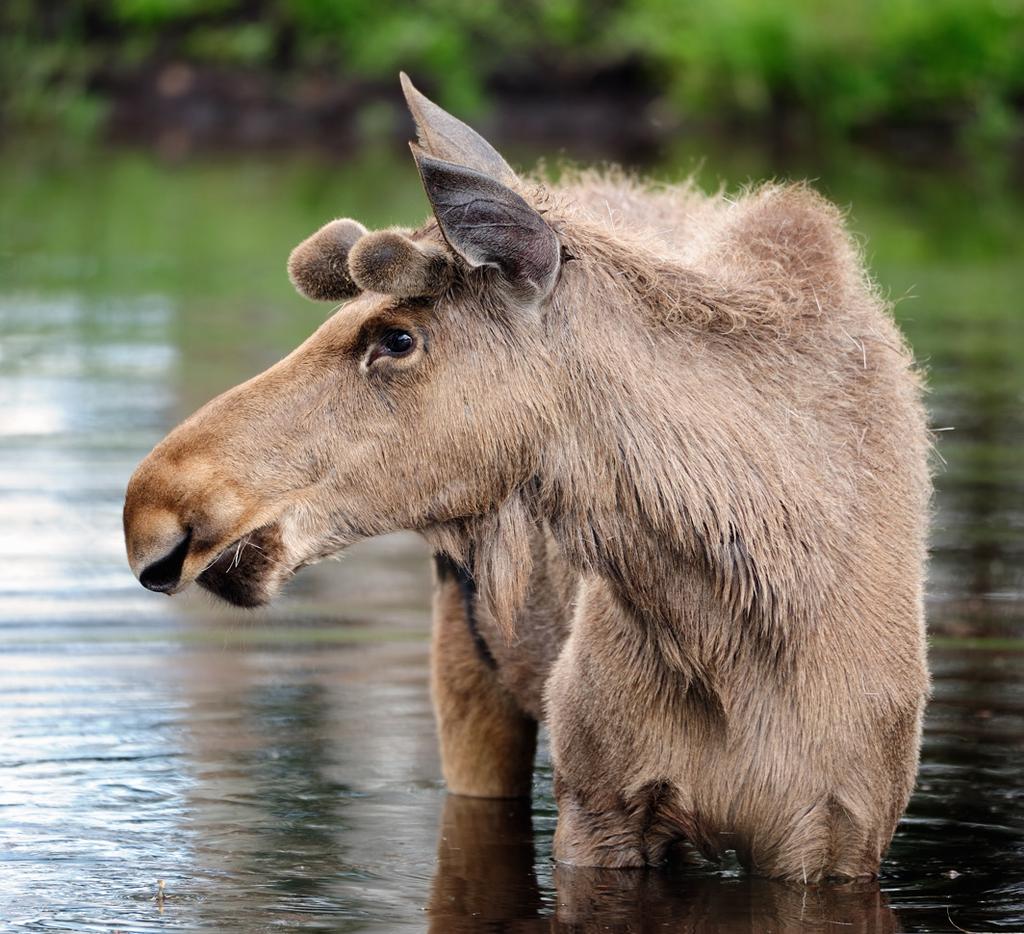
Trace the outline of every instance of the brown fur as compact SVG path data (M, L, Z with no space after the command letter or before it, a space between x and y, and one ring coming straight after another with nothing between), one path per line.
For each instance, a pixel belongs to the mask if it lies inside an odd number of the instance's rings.
M448 122L441 154L415 153L436 217L410 236L422 247L448 251L451 278L439 296L409 300L373 292L356 297L283 362L207 405L159 445L131 479L124 513L129 556L137 574L158 564L170 590L195 580L239 602L267 601L296 568L371 535L411 528L473 575L475 611L497 667L489 670L466 632L466 607L441 584L435 624L435 689L447 776L474 795L521 792L542 681L560 815L555 845L559 860L593 866L630 867L659 862L683 839L710 856L732 848L757 872L798 881L874 875L914 783L921 715L928 689L921 598L929 488L925 420L911 357L833 207L805 186L766 185L734 199L702 196L690 186L656 188L619 175L580 174L555 187L487 173L498 157L473 133L462 166L449 162L461 136ZM414 350L398 357L380 353L381 338L397 328L415 337ZM234 585L198 577L209 563L232 551ZM269 563L245 560L252 537L276 543Z
M373 291L398 297L433 296L442 292L448 281L451 263L450 254L439 245L429 241L420 245L399 231L379 231L362 236L353 246L347 260L352 280L364 291Z
M347 299L358 293L363 287L354 281L348 267L348 256L355 243L366 235L367 231L362 225L349 219L336 219L329 222L293 249L288 261L288 272L290 280L298 291L310 299L320 301L339 301Z
M737 878L699 874L682 861L662 870L618 870L556 865L553 876L554 898L544 899L535 872L536 859L529 806L527 802L490 800L452 795L444 802L438 834L436 867L426 914L429 931L445 934L484 930L583 932L597 931L632 934L661 931L713 934L796 932L811 934L892 934L902 928L876 881L809 887L753 877Z
M438 725L445 782L452 793L477 797L522 797L530 792L538 720L525 712L500 680L490 645L498 645L475 630L473 594L465 591L449 572L439 570L435 590L431 686L435 709L445 712ZM438 560L438 569L446 567L444 561Z

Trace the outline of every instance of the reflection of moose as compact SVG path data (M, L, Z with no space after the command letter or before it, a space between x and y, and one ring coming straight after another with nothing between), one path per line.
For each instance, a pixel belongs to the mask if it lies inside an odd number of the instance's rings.
M208 404L160 443L131 479L124 513L129 560L145 587L171 593L194 581L236 604L268 601L296 569L363 538L399 529L417 529L436 550L443 571L433 665L445 771L453 791L486 796L525 793L541 699L551 733L559 816L555 856L577 865L630 868L660 862L680 839L712 856L728 848L758 872L794 880L872 876L906 802L915 773L921 712L927 690L920 597L929 478L919 390L904 343L867 279L836 211L806 188L767 186L736 200L704 198L687 187L654 189L617 176L581 175L553 187L520 179L486 141L405 84L421 138L413 153L434 215L420 230L368 233L354 221L334 221L295 249L289 271L300 290L319 299L352 299L286 360Z
M889 934L900 928L875 880L807 887L764 879L709 876L678 864L653 870L631 871L557 865L554 877L557 898L552 909L545 905L534 869L535 856L528 803L516 799L501 801L450 795L444 806L438 838L437 865L427 914L432 932L453 932L487 930L574 932L594 930L620 932L672 931L676 934L693 931L709 934L716 932L852 932L856 934Z

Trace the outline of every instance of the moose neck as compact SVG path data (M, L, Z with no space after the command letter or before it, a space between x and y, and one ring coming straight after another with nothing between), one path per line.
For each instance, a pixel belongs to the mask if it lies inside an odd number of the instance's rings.
M770 343L760 338L742 303L693 271L650 265L629 268L630 256L597 255L569 264L564 292L553 310L551 339L564 376L565 416L558 439L546 453L538 487L538 507L569 560L582 571L604 577L622 602L647 621L675 626L685 600L681 590L699 581L726 617L754 620L761 630L781 634L798 607L804 575L821 578L807 520L818 508L807 486L791 482L791 453L783 448L789 440L759 411L767 373L779 364Z

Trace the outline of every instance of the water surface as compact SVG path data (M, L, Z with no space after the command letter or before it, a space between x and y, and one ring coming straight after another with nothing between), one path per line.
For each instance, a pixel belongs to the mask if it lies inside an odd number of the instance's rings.
M935 692L927 723L920 785L876 885L793 888L744 876L731 864L621 874L555 869L550 859L555 816L546 751L540 756L532 805L446 798L441 782L426 679L430 576L424 546L412 536L394 536L354 548L342 561L304 571L277 606L251 614L228 610L199 593L169 600L141 589L126 568L119 526L123 487L134 465L171 426L215 393L267 366L307 335L327 312L292 295L281 268L290 247L331 215L354 215L371 226L416 222L426 210L411 163L382 151L341 166L299 157L207 159L172 166L132 152L65 155L34 147L0 153L0 926L14 931L385 931L432 928L437 931L883 931L1024 930L1024 579L1024 198L1001 174L963 168L938 172L860 158L783 158L754 153L713 153L700 172L709 181L806 174L851 211L872 266L930 375L938 489L929 605ZM688 148L656 171L677 178L697 165Z

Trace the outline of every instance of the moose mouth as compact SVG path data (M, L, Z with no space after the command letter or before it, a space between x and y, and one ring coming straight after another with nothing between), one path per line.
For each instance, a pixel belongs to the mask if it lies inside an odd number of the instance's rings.
M295 569L287 564L280 528L275 522L257 529L235 541L222 551L213 562L206 567L196 580L205 590L235 606L252 608L264 605L272 599L284 581L291 577Z

